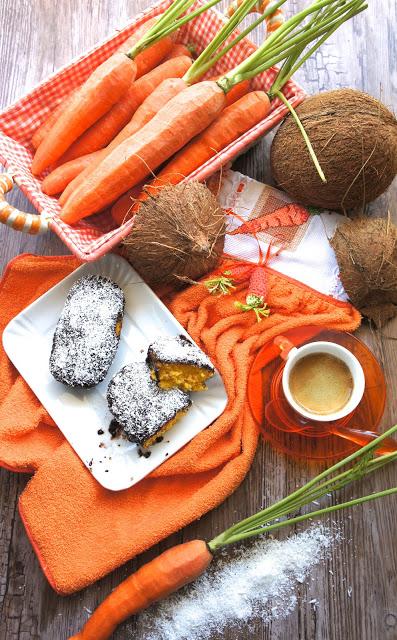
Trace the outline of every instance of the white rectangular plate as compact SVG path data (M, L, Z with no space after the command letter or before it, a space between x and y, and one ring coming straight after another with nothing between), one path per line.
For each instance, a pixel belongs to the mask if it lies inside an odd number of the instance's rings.
M114 491L126 489L138 482L176 452L215 420L226 409L227 395L221 378L218 373L208 381L208 391L191 393L193 404L189 411L166 435L163 441L154 445L148 458L139 455L137 446L120 437L111 439L108 428L112 418L107 406L106 395L108 384L113 375L129 362L145 359L148 346L159 335L188 335L180 324L129 264L126 260L114 254L108 254L96 262L84 264L24 310L9 323L3 333L3 346L8 356L97 481L106 488ZM116 282L124 292L126 301L123 324L119 346L114 360L104 381L91 389L78 390L64 386L53 378L49 370L49 360L55 328L64 305L67 294L75 281L88 274L102 275Z

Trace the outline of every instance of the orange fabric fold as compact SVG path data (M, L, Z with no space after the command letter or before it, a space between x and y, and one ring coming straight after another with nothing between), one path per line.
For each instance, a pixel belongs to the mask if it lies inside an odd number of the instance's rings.
M0 464L17 471L36 470L20 499L20 510L26 529L46 576L55 590L62 594L72 593L97 580L131 558L220 504L235 490L247 474L256 450L258 431L246 401L246 388L249 369L258 349L269 340L291 328L311 324L343 330L353 330L359 325L360 315L349 304L341 303L320 294L269 269L269 303L273 314L258 324L253 313L240 313L233 305L234 299L243 300L247 291L242 287L231 296L211 297L203 286L192 286L168 301L171 311L210 357L222 375L229 399L226 410L215 422L143 481L126 491L110 492L99 485L83 465L25 383L2 353L0 369ZM21 256L9 266L0 288L0 327L2 331L8 321L28 304L77 267L77 261L70 257L56 258Z

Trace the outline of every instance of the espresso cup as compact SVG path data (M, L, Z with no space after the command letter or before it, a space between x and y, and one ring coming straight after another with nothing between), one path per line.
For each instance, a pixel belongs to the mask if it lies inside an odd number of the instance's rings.
M282 379L282 386L285 397L290 406L299 414L306 418L317 421L324 422L328 422L342 419L351 413L359 404L363 396L365 388L365 376L361 365L355 356L347 349L336 343L323 341L309 343L299 348L293 347L285 357L286 363L284 369ZM349 398L344 406L337 411L329 413L316 413L308 410L296 402L290 388L290 376L293 369L301 359L312 354L327 354L340 360L346 365L350 372L352 381L352 390Z

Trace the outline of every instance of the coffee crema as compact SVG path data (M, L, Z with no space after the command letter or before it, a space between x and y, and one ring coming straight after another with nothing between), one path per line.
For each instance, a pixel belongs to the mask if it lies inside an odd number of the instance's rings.
M332 414L342 409L350 399L353 389L353 379L349 367L340 359L328 353L314 353L303 357L293 366L289 378L289 386L292 396L296 403L308 412L321 415Z

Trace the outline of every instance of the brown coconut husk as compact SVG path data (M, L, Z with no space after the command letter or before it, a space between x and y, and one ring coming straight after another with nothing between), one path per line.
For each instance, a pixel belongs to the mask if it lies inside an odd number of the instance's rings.
M393 114L379 101L367 94L353 89L341 89L326 92L307 98L296 110L313 146L327 180L325 184L321 181L302 137L292 117L288 116L278 130L271 147L271 165L273 177L278 185L303 204L338 210L364 209L365 204L375 199L387 189L397 172L397 121Z
M339 225L331 242L336 254L342 283L353 305L357 307L363 315L372 320L377 327L381 327L397 315L397 227L388 219L359 218Z
M123 242L123 254L140 274L147 283L151 285L170 283L180 287L189 280L196 280L216 267L222 253L224 244L225 222L224 214L218 203L216 198L206 186L197 182L188 182L163 188L158 195L152 196L140 204L131 233Z

